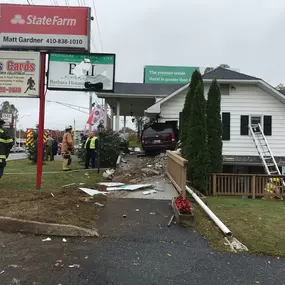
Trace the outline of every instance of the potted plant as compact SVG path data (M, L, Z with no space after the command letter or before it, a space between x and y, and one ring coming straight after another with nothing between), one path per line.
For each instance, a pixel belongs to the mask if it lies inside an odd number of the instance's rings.
M175 197L172 200L172 205L174 212L174 213L176 220L180 225L185 226L193 226L194 221L194 217L193 210L192 206L188 198L181 196Z

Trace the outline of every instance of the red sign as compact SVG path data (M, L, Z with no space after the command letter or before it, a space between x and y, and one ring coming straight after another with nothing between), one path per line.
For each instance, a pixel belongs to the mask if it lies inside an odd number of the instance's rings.
M49 50L60 49L64 51L78 49L89 51L90 43L89 39L90 33L90 8L82 7L41 6L28 5L0 4L0 47L5 48L5 47L26 48L30 49L35 48L43 49L44 48Z

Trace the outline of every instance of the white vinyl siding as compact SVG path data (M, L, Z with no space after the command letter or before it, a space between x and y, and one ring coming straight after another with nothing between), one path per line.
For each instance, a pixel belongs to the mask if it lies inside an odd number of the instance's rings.
M231 114L230 137L230 141L223 141L223 155L257 156L258 154L254 144L250 135L246 136L240 136L240 119L241 115L246 115L250 117L255 116L272 116L272 135L266 137L274 156L285 156L285 105L269 94L255 85L244 85L234 84L235 89L230 88L230 95L222 96L221 105L221 112L228 112ZM162 104L161 108L160 121L163 122L167 120L175 120L179 121L179 112L181 112L184 106L185 97L187 90L186 90ZM205 95L207 96L209 85L205 85Z

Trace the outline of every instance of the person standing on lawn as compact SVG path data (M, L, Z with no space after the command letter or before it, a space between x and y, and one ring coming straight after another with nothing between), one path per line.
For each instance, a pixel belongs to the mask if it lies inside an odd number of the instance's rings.
M53 147L53 139L49 133L46 141L46 159L48 162L50 156L50 161L53 161L54 160Z
M65 171L67 171L72 170L69 167L72 161L71 156L71 154L74 150L74 148L72 134L72 126L70 125L65 128L65 134L63 135L62 146L61 153L62 151L63 163L63 170Z
M6 166L6 160L8 157L10 153L10 151L13 145L13 139L10 137L8 135L6 131L3 127L3 126L5 123L4 119L0 118L0 179L3 175L5 166Z
M89 136L86 141L84 145L84 150L85 148L86 152L85 169L88 169L90 164L90 159L91 161L92 168L95 168L95 164L96 152L98 148L98 138L96 137L94 132L90 132Z

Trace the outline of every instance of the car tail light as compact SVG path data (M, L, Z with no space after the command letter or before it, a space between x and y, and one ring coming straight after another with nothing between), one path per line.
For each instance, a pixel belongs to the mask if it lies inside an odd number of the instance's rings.
M171 137L172 141L175 141L175 137L173 133L172 132Z
M145 139L143 135L141 138L142 143L144 143L144 139Z

